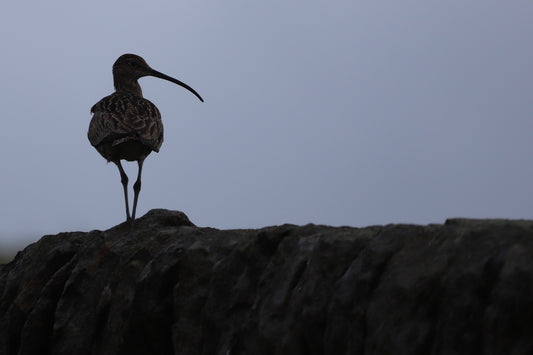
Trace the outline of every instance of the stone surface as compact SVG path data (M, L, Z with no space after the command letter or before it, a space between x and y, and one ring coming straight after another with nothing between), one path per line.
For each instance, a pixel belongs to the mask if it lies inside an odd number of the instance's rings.
M13 261L0 269L0 354L425 354L524 354L533 353L533 221L449 219L442 225L392 225L361 228L310 225L302 226L286 225L253 230L221 230L195 227L182 212L153 210L137 221L134 227L122 224L106 231L76 232L45 236L19 253Z

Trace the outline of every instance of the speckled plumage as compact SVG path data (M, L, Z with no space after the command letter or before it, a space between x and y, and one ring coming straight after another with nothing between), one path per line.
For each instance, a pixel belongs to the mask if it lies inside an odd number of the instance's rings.
M160 113L156 106L148 100L143 98L141 88L137 81L141 77L152 76L173 82L187 89L203 101L200 95L185 83L152 69L141 57L133 54L124 54L118 58L113 67L113 73L115 93L105 97L91 108L92 118L89 126L88 137L90 142L104 158L116 164L119 170L124 191L127 220L131 222L135 221L135 215L138 197L141 187L141 176L143 163L146 157L153 151L158 152L163 142L163 126ZM137 179L133 187L135 193L132 213L130 217L127 188L128 178L121 164L120 160L137 161L139 167Z
M136 141L149 148L148 152L153 151L158 152L163 142L163 125L160 112L154 104L148 100L133 93L116 92L99 101L91 109L93 117L90 123L88 135L89 140L94 147L99 151L101 155L109 161L117 160L118 156L113 156L105 146L105 144L110 144L112 148L126 142ZM125 156L120 158L131 161L138 159L133 156Z

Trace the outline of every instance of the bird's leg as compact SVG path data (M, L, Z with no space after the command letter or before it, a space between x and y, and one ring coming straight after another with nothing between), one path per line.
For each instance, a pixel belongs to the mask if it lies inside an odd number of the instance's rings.
M132 215L132 221L136 220L135 219L136 208L138 199L139 193L141 189L141 178L143 162L145 160L138 160L138 174L137 179L133 187L134 191L134 199Z
M121 177L121 182L123 186L124 191L125 203L127 217L127 221L128 221L132 220L130 216L128 198L127 186L128 184L128 178L120 162L120 160L114 163L116 164L119 170Z

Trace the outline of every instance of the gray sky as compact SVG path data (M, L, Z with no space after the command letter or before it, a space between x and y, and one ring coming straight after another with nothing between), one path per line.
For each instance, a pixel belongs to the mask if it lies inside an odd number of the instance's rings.
M2 56L0 93L2 170L0 189L0 248L24 245L46 234L78 230L106 229L126 219L118 170L102 158L87 141L91 105L112 92L111 64L123 53L141 54L152 67L187 83L204 96L205 104L179 86L151 77L140 79L144 96L156 104L162 113L166 139L159 154L153 153L145 161L138 216L155 207L184 211L196 225L220 228L253 228L285 223L364 226L391 223L440 223L449 217L477 217L532 218L533 214L533 46L533 1L316 1L312 0L252 2L207 0L195 2L159 1L25 2L8 0L1 3L0 22ZM127 164L131 182L135 179L136 163Z

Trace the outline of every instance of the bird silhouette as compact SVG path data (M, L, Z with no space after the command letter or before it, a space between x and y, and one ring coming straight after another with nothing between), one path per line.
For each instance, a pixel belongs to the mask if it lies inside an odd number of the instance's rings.
M115 163L119 170L124 191L127 221L134 222L139 193L141 189L141 178L143 163L146 157L153 151L158 152L163 142L163 125L160 112L154 104L143 97L141 88L137 79L146 76L152 76L170 81L187 89L203 102L202 98L196 91L186 84L151 68L144 59L137 55L131 54L124 54L117 59L113 66L113 73L115 92L96 103L91 109L92 117L88 132L88 138L92 146L109 162ZM132 214L130 215L128 196L128 178L121 164L121 160L132 161L138 161L138 175L133 187L134 195Z

